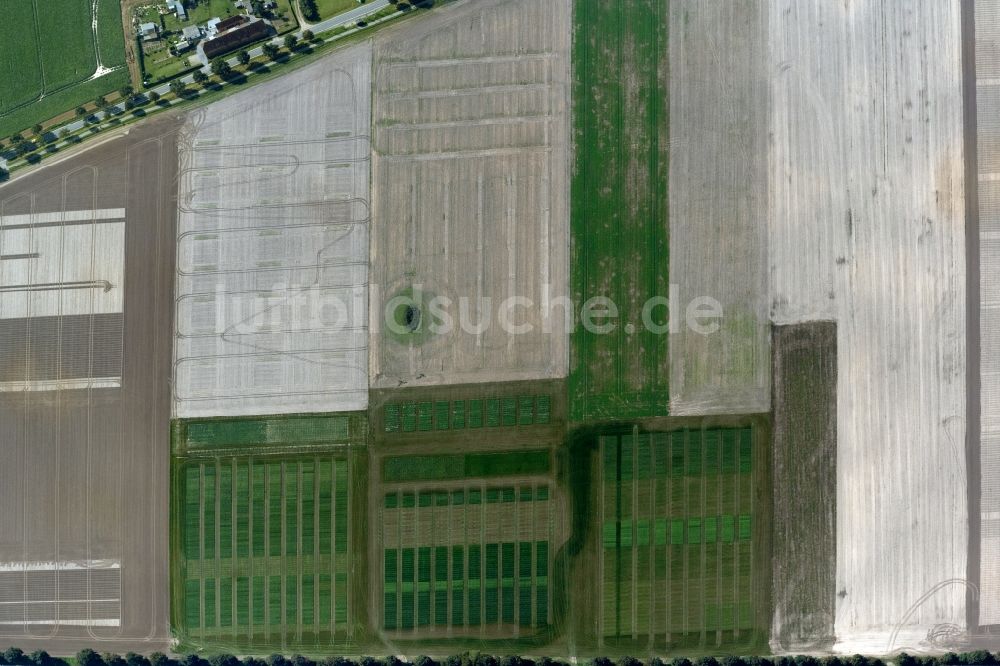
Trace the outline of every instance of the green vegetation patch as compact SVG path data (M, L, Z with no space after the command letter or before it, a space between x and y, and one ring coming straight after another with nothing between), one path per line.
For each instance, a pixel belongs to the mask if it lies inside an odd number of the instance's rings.
M274 446L285 447L320 446L359 444L365 441L367 423L365 413L340 413L316 415L290 415L244 418L226 418L178 420L173 423L173 440L175 453L190 453L247 447L257 448Z
M570 418L574 420L660 416L667 414L667 335L654 333L642 324L642 309L648 298L668 295L668 126L667 45L669 4L658 0L609 3L575 0L573 50L573 112L575 159L571 188L571 280L574 300L582 306L593 297L607 297L615 303L619 316L615 330L607 334L588 332L578 325L571 334ZM656 324L666 323L666 308L661 306L650 313Z
M383 428L386 433L405 433L464 429L469 428L547 425L551 417L551 397L547 395L520 395L518 396L486 397L464 400L432 400L389 403L383 407Z
M667 636L668 641L702 636L709 631L730 632L722 642L747 641L754 635L756 611L767 602L755 597L754 544L755 484L754 449L762 444L755 440L756 431L749 426L603 435L599 437L600 477L599 517L601 545L598 623L603 640L616 645L635 636Z
M549 449L532 449L532 450L497 453L489 453L399 456L386 458L382 464L382 481L393 483L426 480L441 480L503 476L548 474L551 463Z
M357 571L350 517L365 510L355 506L353 467L344 453L313 453L295 456L178 458L173 466L172 529L172 615L175 632L197 645L231 649L269 649L282 646L311 647L345 644L357 621L352 610L349 575Z
M0 51L0 135L5 136L48 120L98 96L116 90L129 81L126 68L120 6L118 0L99 0L97 7L97 44L92 26L91 3L78 0L20 0L4 4L4 19L0 24L0 41L5 45ZM88 80L96 72L98 51L104 67L120 69L94 80Z
M37 31L33 2L20 2L4 3L4 20L0 22L0 40L5 46L0 52L0 114L33 100L41 93L41 65L38 49Z
M98 48L102 66L112 68L124 65L126 61L125 53L123 27L120 0L98 0Z
M461 628L503 624L524 627L543 627L549 624L549 542L511 542L385 549L383 553L383 628L390 631L432 626Z
M326 19L343 13L359 7L357 0L314 0L318 14L321 19Z

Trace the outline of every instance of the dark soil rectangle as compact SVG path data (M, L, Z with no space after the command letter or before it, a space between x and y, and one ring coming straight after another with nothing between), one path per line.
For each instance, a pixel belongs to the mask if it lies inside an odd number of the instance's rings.
M774 528L773 539L774 620L771 638L786 650L815 649L833 644L836 576L837 331L834 322L814 323L775 327L773 337L774 348L773 373L774 399L773 456Z

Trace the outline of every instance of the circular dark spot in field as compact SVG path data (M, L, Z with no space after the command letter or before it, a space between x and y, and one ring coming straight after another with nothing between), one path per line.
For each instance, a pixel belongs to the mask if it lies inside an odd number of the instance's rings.
M414 331L419 328L421 315L419 308L410 305L404 307L403 318L403 323L409 331Z

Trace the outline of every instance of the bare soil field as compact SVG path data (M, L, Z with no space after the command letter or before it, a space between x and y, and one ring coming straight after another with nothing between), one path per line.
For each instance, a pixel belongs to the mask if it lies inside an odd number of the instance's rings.
M767 286L768 128L770 117L770 86L768 64L768 13L775 11L773 3L757 0L736 3L725 0L685 0L669 3L669 112L670 124L669 191L670 283L677 286L677 310L671 314L682 322L669 338L670 414L674 416L768 412L770 400L770 358ZM714 298L723 308L718 331L707 336L682 323L689 304L702 297Z
M363 410L367 405L368 373L367 297L368 287L370 45L364 44L332 54L303 69L190 113L180 143L180 165L176 342L174 369L174 411L180 417Z
M794 585L780 584L774 588L774 615L771 628L771 640L776 649L786 652L805 652L830 648L834 640L836 575L837 335L836 325L831 322L813 322L805 324L775 327L772 339L774 354L773 474L774 538L773 581L795 581Z
M372 388L554 378L566 376L569 355L564 307L544 308L545 298L567 297L570 1L546 2L479 0L454 6L423 21L383 33L375 41L373 194L375 227L372 238L371 381ZM418 292L419 330L392 333L381 308L396 296L416 297ZM510 322L534 326L531 332L506 332L499 322L501 302L510 297L530 299L534 304L514 307ZM450 332L429 333L431 298L451 298L451 306L439 301L454 320ZM492 318L480 333L460 325L460 300L467 299L466 320L473 325Z
M979 407L981 415L979 467L981 483L978 512L980 533L971 535L979 540L979 624L991 626L1000 625L1000 334L997 327L1000 322L1000 124L997 120L1000 113L1000 2L979 0L975 4L975 50L977 159L979 220L978 259L980 264L979 297L979 329L981 353L979 372L980 386Z
M87 646L119 652L165 650L168 646L168 454L163 445L169 436L169 367L176 204L176 117L169 116L135 127L119 137L0 186L0 259L6 291L0 319L20 322L18 333L2 341L5 361L25 364L20 375L7 367L9 379L23 382L22 387L0 393L0 523L0 642L66 655ZM20 338L26 350L42 344L59 360L51 365L32 364L18 351L5 346ZM115 376L110 386L92 370L99 365ZM39 270L7 266L19 262L38 263ZM9 279L17 272L26 280L17 285Z
M768 251L772 319L778 324L824 319L837 321L837 493L836 650L883 653L915 646L942 627L965 628L968 523L965 449L966 413L965 207L960 3L896 3L781 0L770 5L769 19L772 89L771 208Z

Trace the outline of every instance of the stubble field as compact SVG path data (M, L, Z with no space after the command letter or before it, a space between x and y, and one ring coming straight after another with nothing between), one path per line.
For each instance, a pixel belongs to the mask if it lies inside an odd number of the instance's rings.
M556 378L566 376L567 331L561 306L546 320L545 288L553 299L567 294L568 99L570 2L498 2L490 0L449 8L406 31L389 31L375 43L373 194L375 226L371 246L373 291L371 321L371 371L373 388ZM449 332L393 335L378 304L418 291L450 300L454 325ZM532 324L531 332L507 333L498 321L500 303L511 296L533 300L535 307L517 308L511 322ZM489 326L478 332L460 325L460 302L468 298L467 321L474 326L490 316ZM419 305L424 326L432 321L425 304Z

